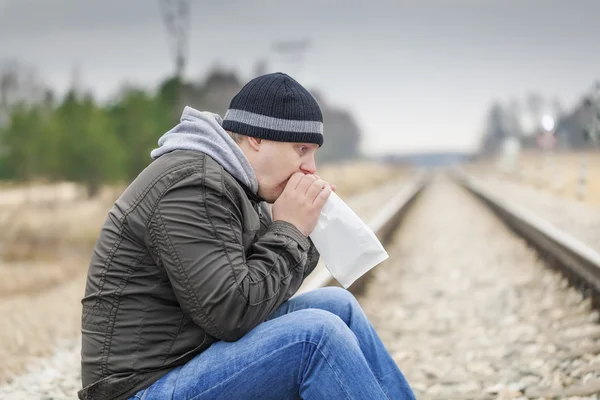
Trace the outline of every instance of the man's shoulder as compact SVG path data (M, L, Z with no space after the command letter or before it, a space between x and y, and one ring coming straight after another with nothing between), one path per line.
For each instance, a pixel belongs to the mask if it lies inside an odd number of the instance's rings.
M163 188L184 185L201 186L209 188L220 193L230 195L233 199L242 200L238 197L245 192L241 184L216 161L208 155L201 152L190 150L177 150L163 155L154 161L138 176L137 180L140 180L139 185L143 187L151 184Z
M174 150L161 156L150 163L147 167L140 175L146 174L159 179L165 176L182 173L188 173L193 170L200 172L204 169L206 154L200 152L188 150Z

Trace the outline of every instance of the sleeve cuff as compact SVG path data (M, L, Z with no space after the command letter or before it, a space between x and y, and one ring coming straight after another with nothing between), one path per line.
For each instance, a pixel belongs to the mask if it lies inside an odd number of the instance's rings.
M309 239L292 224L285 221L277 220L273 221L269 227L269 231L273 233L283 235L295 240L303 251L307 251L310 247L310 243Z

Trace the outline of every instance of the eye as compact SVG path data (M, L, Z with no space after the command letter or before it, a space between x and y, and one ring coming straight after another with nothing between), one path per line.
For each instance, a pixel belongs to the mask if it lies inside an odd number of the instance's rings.
M308 152L308 147L306 146L299 146L298 149L299 153L302 155L306 154L307 150Z

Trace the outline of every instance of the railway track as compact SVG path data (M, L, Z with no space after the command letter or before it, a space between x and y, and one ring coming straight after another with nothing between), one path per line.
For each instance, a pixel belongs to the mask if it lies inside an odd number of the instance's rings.
M553 241L529 219L508 213L513 210L505 201L503 213L498 211L497 198L487 198L485 190L463 175L456 182L438 178L424 191L388 244L390 259L374 270L370 281L359 300L420 399L597 399L600 392L600 328L597 311L593 309L592 283L586 281L591 275L595 253L574 240ZM582 265L573 261L585 255L587 275L579 275ZM568 284L573 274L577 276L578 287ZM555 230L554 239L569 236ZM561 266L560 272L548 267ZM570 271L566 278L562 271Z
M600 305L600 254L586 244L578 240L567 232L558 229L552 224L528 210L516 204L508 202L486 189L482 182L458 170L455 174L455 179L466 189L487 204L489 208L503 220L505 224L522 237L544 257L545 261L554 267L561 270L570 281L587 295L591 296L594 306Z

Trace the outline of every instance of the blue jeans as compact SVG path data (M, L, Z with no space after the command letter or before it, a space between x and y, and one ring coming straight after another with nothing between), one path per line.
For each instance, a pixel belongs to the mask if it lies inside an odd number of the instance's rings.
M136 394L132 399L154 400L175 399L201 400L216 399L261 399L370 399L416 399L408 383L386 349L355 298L346 290L334 287L327 287L300 295L282 304L267 321L261 323L236 342L218 341L186 364L174 369L147 388Z

